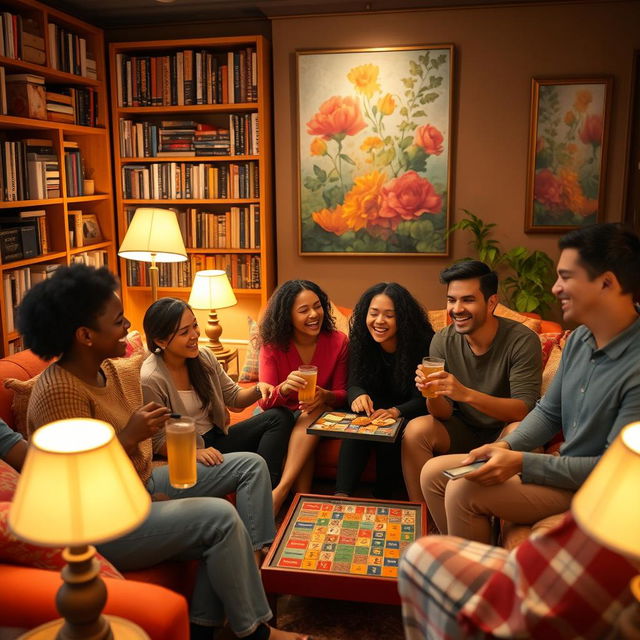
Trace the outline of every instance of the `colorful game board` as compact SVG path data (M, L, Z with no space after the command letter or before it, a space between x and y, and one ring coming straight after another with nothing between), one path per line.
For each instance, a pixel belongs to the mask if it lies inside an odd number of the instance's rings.
M406 547L426 532L424 507L418 503L343 498L298 494L262 567L265 588L271 592L376 602L396 603L398 599L396 584L399 559Z
M307 433L315 435L342 438L350 438L393 443L396 440L404 420L403 418L393 419L382 419L372 421L362 414L334 411L322 413L311 426L307 427Z

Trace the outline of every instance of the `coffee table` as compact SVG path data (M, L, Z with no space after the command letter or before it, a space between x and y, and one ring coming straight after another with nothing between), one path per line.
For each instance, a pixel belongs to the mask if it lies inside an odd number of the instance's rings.
M397 590L398 563L404 548L426 533L426 508L420 503L349 498L309 494L296 494L261 569L265 590L269 595L284 594L386 604L399 604L400 600Z

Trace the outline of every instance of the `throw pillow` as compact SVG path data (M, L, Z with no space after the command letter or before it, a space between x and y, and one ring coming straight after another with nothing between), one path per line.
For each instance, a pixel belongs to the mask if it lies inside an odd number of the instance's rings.
M258 382L259 354L259 324L249 316L247 317L248 325L248 330L249 336L244 364L239 374L238 382Z
M558 345L562 334L560 333L540 333L539 336L542 352L542 366L544 370L544 366L545 367L551 353L553 347Z
M28 439L27 420L27 410L30 397L33 389L38 379L40 374L27 380L20 380L12 378L8 378L4 382L5 387L13 391L12 408L14 416L14 430L23 435L24 439Z
M18 472L5 462L0 459L0 502L5 501L11 501L15 492L19 478Z
M495 315L516 321L522 323L536 333L540 333L541 325L541 320L539 319L527 317L499 303L496 307L495 311Z
M434 332L438 332L446 327L448 323L449 317L446 309L439 309L437 310L429 310L427 313L428 319L431 325Z
M562 355L562 350L559 344L555 344L552 348L543 370L542 377L541 395L544 395L549 387L558 369Z
M347 309L338 307L331 301L331 312L334 318L335 322L335 326L337 330L343 333L348 336L349 334L349 317L344 313L342 309Z
M11 503L3 500L0 504L0 561L8 563L28 566L50 570L59 571L67 564L62 555L63 549L58 547L49 547L39 546L20 540L13 535L9 528L8 519ZM104 557L97 553L96 558L100 566L100 574L104 577L124 579L123 575Z

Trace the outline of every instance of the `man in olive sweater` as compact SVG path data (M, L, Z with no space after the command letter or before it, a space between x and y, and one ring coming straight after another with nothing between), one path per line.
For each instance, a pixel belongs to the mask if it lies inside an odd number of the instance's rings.
M542 364L539 337L520 322L494 316L497 300L498 279L496 273L481 261L465 261L446 268L441 274L441 281L447 285L447 310L453 322L433 337L429 355L445 359L445 371L429 375L428 381L419 370L416 380L419 388L431 391L436 397L427 399L428 415L416 418L408 423L403 436L402 449L403 474L410 500L423 501L420 479L421 471L427 461L436 455L465 452L496 439L506 425L522 420L533 407L540 394Z

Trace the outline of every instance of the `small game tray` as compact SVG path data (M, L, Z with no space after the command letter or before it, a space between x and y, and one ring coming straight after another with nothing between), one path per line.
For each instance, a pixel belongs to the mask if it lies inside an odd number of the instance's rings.
M386 419L387 424L375 424L370 421L365 424L358 424L370 420L363 414L335 411L329 411L321 414L307 429L307 433L320 436L341 438L345 438L392 443L396 441L405 418L391 419Z

